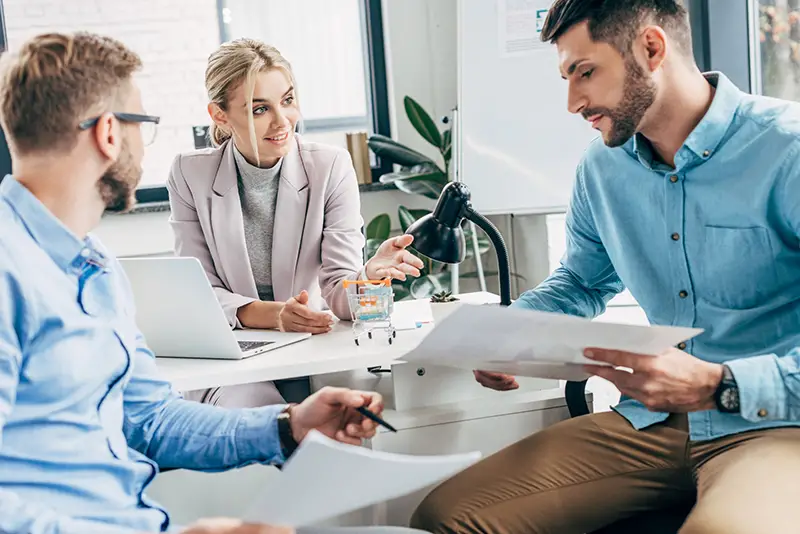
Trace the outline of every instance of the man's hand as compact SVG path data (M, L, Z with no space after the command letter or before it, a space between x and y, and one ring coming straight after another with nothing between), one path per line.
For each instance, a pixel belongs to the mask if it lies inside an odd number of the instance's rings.
M651 411L674 413L683 413L715 409L714 394L723 377L723 369L721 365L707 362L674 348L670 349L659 356L645 355L612 350L589 348L584 353L588 358L614 366L628 368L631 372L610 367L589 365L584 368L589 373L607 379L615 385L623 394L640 401Z
M499 373L477 370L473 372L476 379L481 385L487 388L499 391L517 390L519 386L514 376Z
M401 235L387 240L382 243L373 257L369 259L365 267L365 274L368 280L380 280L386 278L405 280L407 275L418 277L424 265L421 260L405 249L413 242L413 235Z
M247 524L238 519L220 518L213 519L203 519L181 531L180 534L294 534L294 529L290 528L256 524Z
M355 408L364 407L379 416L383 410L383 399L379 394L332 387L325 387L312 395L300 404L290 408L292 432L294 438L299 444L308 432L314 429L329 437L348 444L360 445L362 440L370 438L375 435L377 424L361 415Z
M280 310L278 318L278 326L281 331L288 332L309 332L313 334L321 334L329 332L334 321L331 315L325 312L316 312L307 307L309 299L308 291L304 290L298 295L288 300Z

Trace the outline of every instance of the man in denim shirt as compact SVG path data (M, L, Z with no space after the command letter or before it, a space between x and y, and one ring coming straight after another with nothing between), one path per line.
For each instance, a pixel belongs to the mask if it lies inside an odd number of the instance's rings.
M722 73L702 74L694 63L687 11L675 0L556 0L548 14L541 36L558 48L560 70L568 86L568 109L589 121L603 136L588 148L578 169L567 221L568 245L561 266L539 287L522 295L515 307L593 317L603 312L606 303L626 285L654 324L700 327L704 334L657 357L593 350L586 356L633 372L591 365L587 371L612 381L626 397L612 412L579 417L548 428L481 462L434 491L418 510L413 523L436 532L590 532L643 511L696 504L681 533L799 532L795 497L800 474L800 274L800 105L741 93ZM516 388L514 377L476 371L480 383L499 390Z
M70 534L156 532L174 528L167 513L146 497L145 489L161 467L217 470L257 463L282 463L312 428L348 444L373 435L376 426L354 409L363 406L381 412L382 401L379 395L332 388L319 391L300 405L230 410L183 400L157 373L155 360L136 327L130 289L119 264L90 233L106 210L123 211L131 206L140 176L145 143L152 141L157 118L144 115L139 91L131 76L140 68L140 58L118 41L90 34L44 34L25 43L17 54L4 55L0 83L0 112L12 153L14 173L0 183L0 532L7 534ZM191 529L197 534L276 534L287 530L226 520Z

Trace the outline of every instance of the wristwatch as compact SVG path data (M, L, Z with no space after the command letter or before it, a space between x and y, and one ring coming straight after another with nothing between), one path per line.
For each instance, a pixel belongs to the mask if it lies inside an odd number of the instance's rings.
M287 459L295 452L299 444L294 438L291 426L291 409L293 405L289 405L277 416L278 434L281 447L284 458Z
M716 390L714 397L718 410L723 413L740 413L740 408L739 389L731 370L727 365L723 365L723 376L721 381Z

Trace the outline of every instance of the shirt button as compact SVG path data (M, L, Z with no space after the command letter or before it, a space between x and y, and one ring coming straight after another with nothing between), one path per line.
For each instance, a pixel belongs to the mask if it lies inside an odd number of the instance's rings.
M710 152L709 150L705 150L703 153L703 157L708 158L710 156Z
M760 418L764 418L768 416L768 411L765 409L761 409L758 411L758 415Z
M688 297L688 292L684 290L681 290L679 293L679 297L683 299Z
M679 179L677 175L674 175L670 176L670 180L673 184L674 183L678 182Z
M685 342L680 342L677 346L678 349L682 351L686 349L687 345Z
M87 258L90 256L91 252L88 248L85 248L81 250L80 254L83 258Z
M680 239L680 235L678 233L674 233L671 235L671 239L674 241L678 241Z

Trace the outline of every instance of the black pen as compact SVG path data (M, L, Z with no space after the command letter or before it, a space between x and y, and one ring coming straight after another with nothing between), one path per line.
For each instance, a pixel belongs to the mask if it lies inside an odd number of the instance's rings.
M365 417L371 420L393 432L398 432L395 428L379 417L367 409L363 407L359 407L355 409Z

